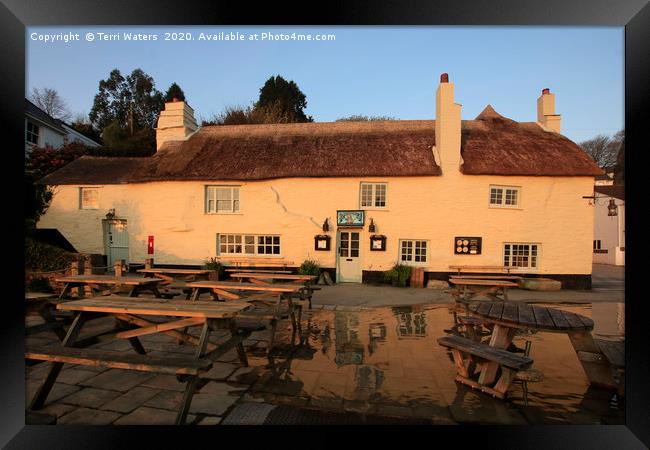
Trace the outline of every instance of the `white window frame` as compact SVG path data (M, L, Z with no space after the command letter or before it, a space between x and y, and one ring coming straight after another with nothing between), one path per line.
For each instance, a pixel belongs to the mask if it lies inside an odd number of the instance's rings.
M100 188L95 186L83 186L79 188L79 209L86 210L96 210L100 209L99 203L100 201ZM84 202L84 191L96 191L96 206L87 206Z
M205 199L204 208L206 214L241 214L241 185L205 185ZM227 200L218 200L218 194L219 190L230 190L230 209L226 210L218 210L218 201L229 201ZM211 207L210 202L213 202Z
M541 254L541 244L536 242L504 242L502 249L502 257L503 265L511 270L518 271L538 271L540 266ZM513 250L512 245L525 245L529 246L527 258L528 258L528 267L518 266L512 266ZM508 264L506 264L506 246L510 246L508 257ZM535 266L531 267L533 256L535 259ZM533 255L533 246L536 246L536 255Z
M521 186L492 185L490 184L488 194L488 203L489 207L494 208L521 209L521 201L522 203L521 193L522 189ZM515 191L516 193L517 200L516 204L506 204L507 191ZM492 203L492 189L502 189L502 194L499 203Z
M388 182L361 182L359 188L359 209L388 209ZM372 205L368 206L363 204L363 190L364 186L371 186L371 197ZM384 187L384 206L376 206L377 201L376 194L377 186L380 185Z
M275 258L282 257L282 244L281 235L277 234L259 234L237 233L217 233L217 255L222 256L248 256L264 258ZM278 253L273 253L273 247L278 247ZM229 250L236 250L238 245L242 251L239 252ZM267 247L271 247L271 253L266 253ZM259 238L264 239L264 243L259 242ZM260 246L264 247L264 251L260 252ZM248 247L252 247L252 252L248 251ZM225 242L222 242L222 237L225 238ZM223 251L223 246L225 246L225 251ZM270 242L265 242L269 240L270 238Z
M27 120L26 129L25 128L26 134L26 143L30 145L38 146L39 145L40 137L40 132L41 126L30 120ZM33 133L35 132L29 130L29 129L30 124L31 125L36 128L36 133ZM36 142L31 142L29 139L30 136L35 136L36 138Z
M429 261L429 241L425 239L398 239L398 263L403 264L417 266L427 266ZM412 242L412 247L411 260L403 260L403 254L402 250L404 242ZM424 253L425 261L415 261L416 253L418 244L424 242L425 246L425 255Z

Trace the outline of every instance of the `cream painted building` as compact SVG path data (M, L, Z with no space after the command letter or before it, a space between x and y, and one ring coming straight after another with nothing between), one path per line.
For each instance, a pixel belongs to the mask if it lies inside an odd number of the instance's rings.
M545 88L537 103L538 122L517 122L501 116L489 105L475 120L461 120L461 105L454 100L454 86L444 73L436 93L436 121L347 122L197 127L190 106L183 102L167 103L157 125L158 152L150 158L113 158L83 157L43 179L55 192L51 205L37 226L58 229L80 252L106 254L109 260L123 258L135 263L153 256L157 264L200 265L208 258L257 258L260 262L280 259L297 268L305 259L313 259L336 275L337 281L375 281L396 262L425 268L426 278L445 278L450 265L507 265L519 272L562 279L566 287L589 287L591 279L594 208L585 197L593 193L594 177L603 173L577 145L560 134L560 116L554 113L554 96Z

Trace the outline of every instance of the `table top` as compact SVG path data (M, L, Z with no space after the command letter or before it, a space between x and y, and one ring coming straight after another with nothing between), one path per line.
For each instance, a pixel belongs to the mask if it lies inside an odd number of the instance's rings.
M477 274L473 275L450 275L450 279L465 280L463 279L482 280L500 280L498 279L507 280L516 280L523 279L523 276L507 275L482 275Z
M273 284L265 285L250 283L220 281L198 281L187 283L186 287L191 288L204 288L230 290L240 290L265 291L283 293L291 293L296 292L305 287L304 286L293 284Z
M593 320L587 317L555 308L510 302L492 302L481 301L469 303L468 307L470 314L486 319L491 322L514 328L539 329L538 330L567 332L574 331L589 331L593 329L594 324Z
M115 314L130 314L184 317L200 317L216 319L234 317L240 312L250 308L250 304L246 302L231 301L227 302L177 300L167 300L151 298L138 298L114 296L97 297L66 302L57 305L57 309L61 310L76 311L101 312Z
M519 286L517 284L509 281L496 280L478 279L464 279L450 278L449 282L456 285L464 285L487 286L515 287Z
M137 285L141 285L161 282L165 280L158 278L149 278L133 276L96 275L76 275L74 276L70 276L55 278L55 282L72 283L81 283L114 284Z
M144 273L160 273L179 274L194 275L207 274L212 271L205 269L184 269L162 268L146 268L144 269L138 269L137 272Z
M230 277L241 278L271 279L288 280L313 280L317 278L316 276L310 275L281 274L256 273L255 272L244 272L232 273Z
M30 292L29 292L25 292L25 300L40 300L44 299L55 298L59 295L52 293Z
M503 266L477 265L449 265L449 269L456 270L474 270L472 269L481 270L498 270L503 271L511 268Z
M289 270L259 270L255 269L237 268L228 268L230 269L225 269L226 272L241 272L245 271L246 273L257 274L265 273L274 274L289 274L293 273Z

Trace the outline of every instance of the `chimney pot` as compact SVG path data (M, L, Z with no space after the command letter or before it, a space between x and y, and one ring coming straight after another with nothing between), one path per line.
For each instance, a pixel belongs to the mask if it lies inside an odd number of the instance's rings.
M550 90L549 88L545 88L542 90L542 94L550 94Z
M179 100L178 98L174 97L172 98L172 102L178 102Z
M449 81L448 73L442 73L440 77L440 82L443 83L448 83Z

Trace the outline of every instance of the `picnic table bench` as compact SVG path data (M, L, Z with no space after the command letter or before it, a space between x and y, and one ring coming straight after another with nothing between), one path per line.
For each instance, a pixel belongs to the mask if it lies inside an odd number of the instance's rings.
M247 273L257 273L286 274L290 274L293 272L290 270L272 270L250 269L244 269L246 270ZM239 268L233 268L225 269L226 272L243 272L241 271L245 268L237 267Z
M449 270L456 270L460 276L462 271L469 272L483 272L496 273L496 272L509 274L513 267L504 266L496 265L449 265Z
M517 287L517 284L510 281L502 280L478 279L467 279L451 278L450 283L455 285L456 289L452 291L452 295L455 297L456 301L466 302L477 296L485 296L494 300L508 300L507 291L508 287Z
M48 361L53 363L39 388L28 406L28 413L42 408L62 368L65 363L169 374L173 374L187 382L184 393L175 424L184 424L198 380L199 375L212 367L212 361L235 346L243 366L247 366L248 362L242 342L250 333L237 330L235 319L240 312L250 308L249 304L242 302L219 303L177 300L167 300L124 297L102 297L65 302L57 305L57 309L74 311L76 316L63 341L62 346L33 347L27 348L25 359ZM123 329L112 334L114 339L128 339L137 354L118 353L97 349L75 347L78 335L89 317L98 314L112 315L123 324ZM147 354L137 337L155 333L163 333L196 345L197 349L193 357L153 357ZM216 329L230 329L231 339L218 345L209 342L210 332ZM177 329L189 326L201 326L199 339ZM168 322L155 322L143 315L170 318Z
M594 324L593 320L585 316L562 310L556 308L509 302L489 302L481 301L468 304L468 312L473 316L478 317L489 323L494 324L489 346L505 349L509 347L517 330L526 330L562 333L567 334L579 360L591 385L612 389L616 389L616 385L612 377L612 366L595 342L591 334ZM499 367L498 363L492 362L483 365L478 383L484 386L492 382Z
M153 293L156 297L160 298L161 294L158 289L158 285L164 280L160 278L151 277L147 278L134 276L89 275L75 275L55 278L55 282L60 283L65 283L64 287L58 299L62 299L72 289L76 287L82 287L87 285L94 289L98 289L98 285L113 285L111 292L115 293L115 289L121 286L130 286L131 290L128 294L129 297L137 297L140 293L147 292Z
M294 294L296 298L309 301L308 302L309 309L311 309L311 299L314 290L318 290L319 288L312 287L312 283L319 277L312 275L288 274L279 274L257 273L248 271L244 272L231 273L231 277L241 279L239 280L249 279L249 282L260 285L272 286L274 281L284 282L291 284L300 284L304 286L304 289Z
M239 268L240 270L245 267L281 267L285 268L294 264L294 262L285 260L282 258L233 258L223 257L221 258L217 258L220 263L224 265L232 265Z

